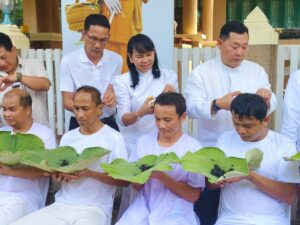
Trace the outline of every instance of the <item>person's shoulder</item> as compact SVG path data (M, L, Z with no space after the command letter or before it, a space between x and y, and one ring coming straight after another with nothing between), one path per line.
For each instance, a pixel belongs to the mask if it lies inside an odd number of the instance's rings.
M264 68L262 66L255 62L248 60L243 60L242 64L244 67L251 68L252 70L256 69L257 70L264 70Z
M115 77L115 81L113 82L116 84L120 84L118 85L123 84L131 84L131 79L130 74L131 73L127 72L123 74Z
M65 62L73 62L77 60L75 59L79 59L79 55L80 56L82 52L82 48L79 48L74 50L70 52L69 52L62 57L62 63Z
M119 141L123 141L124 139L121 133L117 131L109 126L105 124L101 129L103 129L102 131L106 136L107 139L106 140L110 142Z
M204 72L203 74L205 75L207 74L206 72L207 70L211 70L212 68L216 68L217 59L215 58L213 58L208 60L203 63L199 64L192 70L191 74L199 73Z
M140 136L137 141L137 143L144 143L148 142L153 143L153 141L157 141L157 135L158 135L157 131L151 131L153 132L149 132Z
M289 78L289 83L290 81L295 83L297 84L300 84L300 70L297 70L291 74Z
M191 151L195 151L200 149L203 148L203 145L195 138L187 134L183 134L183 138L185 139L186 143L188 143L189 149Z
M106 54L106 56L109 60L113 60L122 61L122 59L121 55L120 55L117 53L107 49L104 49L104 54Z
M233 129L231 130L225 131L220 134L218 138L218 141L223 141L224 139L224 141L228 140L232 138L236 138L238 136L237 132Z
M9 125L5 125L1 127L0 126L0 131L12 131L12 127L8 126Z
M34 122L33 125L33 132L34 132L39 135L54 135L54 131L49 127L45 125L38 123Z

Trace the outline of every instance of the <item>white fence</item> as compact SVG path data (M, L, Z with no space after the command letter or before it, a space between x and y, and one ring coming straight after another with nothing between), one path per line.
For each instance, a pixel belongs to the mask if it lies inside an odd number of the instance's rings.
M35 50L32 49L28 50L25 49L21 51L21 58L36 58L45 63L49 78L52 84L48 93L48 99L49 123L51 128L55 130L58 135L62 135L65 131L64 122L64 113L61 95L59 88L59 72L60 62L62 55L62 51L58 49L50 50L52 49L41 50L43 49ZM298 69L300 64L300 46L294 46L290 45L286 46L282 45L278 46L276 72L276 94L278 101L278 105L275 116L275 129L279 130L281 122L283 93L284 85L284 76ZM178 72L179 76L180 90L182 91L185 86L188 75L193 68L199 64L204 62L214 57L219 51L215 48L208 47L206 48L192 48L174 49L174 70ZM190 119L184 124L184 131L194 136L197 135L196 123ZM289 66L285 66L289 60Z

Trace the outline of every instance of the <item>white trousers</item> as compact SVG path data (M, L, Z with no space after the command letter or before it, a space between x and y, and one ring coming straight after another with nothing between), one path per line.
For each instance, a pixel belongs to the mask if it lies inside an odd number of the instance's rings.
M27 205L25 201L21 198L17 196L12 195L9 193L0 193L0 225L8 225L22 217L26 215L27 213Z
M22 218L11 225L41 225L39 224L48 225L110 225L111 218L106 215L102 210L97 207L93 206L79 205L72 205L61 203L54 203L51 205L43 208L37 211Z

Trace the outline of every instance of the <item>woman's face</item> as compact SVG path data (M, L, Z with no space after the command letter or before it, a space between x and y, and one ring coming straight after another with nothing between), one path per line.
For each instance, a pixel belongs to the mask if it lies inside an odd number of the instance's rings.
M148 71L152 69L154 63L155 55L155 51L152 51L144 53L139 53L134 49L132 53L133 54L129 54L128 52L128 55L130 62L134 64L137 70L138 70L143 73Z

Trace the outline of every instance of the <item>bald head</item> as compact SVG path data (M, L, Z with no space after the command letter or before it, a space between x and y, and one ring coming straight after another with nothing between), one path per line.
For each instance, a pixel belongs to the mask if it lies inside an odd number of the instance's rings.
M22 89L17 88L9 91L3 96L3 101L6 98L13 98L17 97L19 100L19 105L25 108L30 107L32 107L32 99L30 95L24 90Z

